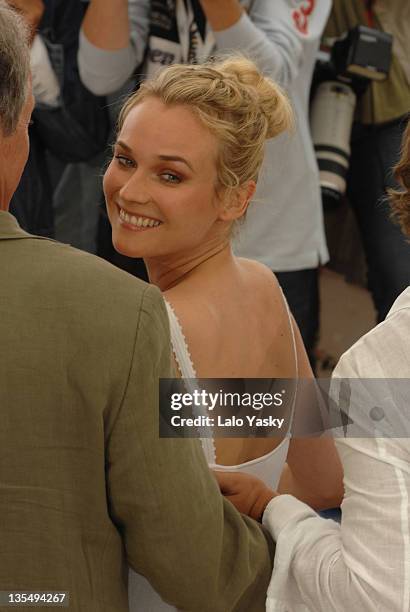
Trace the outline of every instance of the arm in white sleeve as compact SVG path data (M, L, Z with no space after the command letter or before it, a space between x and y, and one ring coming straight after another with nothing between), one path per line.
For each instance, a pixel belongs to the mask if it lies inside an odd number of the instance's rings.
M369 433L368 437L335 439L344 470L345 497L342 506L342 521L340 526L333 521L322 519L306 505L288 495L280 496L271 501L264 513L264 521L277 543L274 568L268 593L267 608L268 612L293 610L321 612L334 612L356 610L371 612L377 609L393 612L408 612L410 606L410 470L408 438L377 438ZM343 356L334 374L335 378L361 379L359 384L377 376L375 382L404 376L408 370L410 309L396 313L363 338ZM352 418L366 416L369 405L356 405L352 402L349 414ZM394 415L390 411L389 418L394 422Z
M87 39L83 31L80 32L78 59L79 72L82 82L94 95L106 95L115 92L123 86L136 68L142 62L147 44L149 25L149 0L128 0L129 8L130 32L130 42L126 48L117 50L106 50L95 46Z
M319 44L320 37L325 26L330 10L330 0L320 0L314 3L309 0L299 3L300 7L291 0L254 0L250 5L249 16L245 11L239 21L229 28L214 33L218 52L241 51L248 55L255 61L262 72L275 80L284 87L288 87L298 74L303 57L305 44L315 41ZM306 16L302 11L305 6Z
M52 108L57 108L60 104L60 86L56 75L53 69L48 53L47 48L40 34L37 34L34 38L30 53L30 65L31 69L33 94L35 99L36 105L40 104Z
M319 612L358 610L362 612L373 612L376 608L393 612L407 612L409 608L409 569L410 554L408 530L409 510L410 472L384 460L375 439L338 440L337 446L341 454L346 472L345 482L346 494L342 507L342 525L321 518L309 507L291 496L283 495L272 500L265 511L263 521L276 541L275 564L268 592L268 612L280 610L279 603L286 602L286 610L298 609ZM371 464L368 456L372 451L376 453Z

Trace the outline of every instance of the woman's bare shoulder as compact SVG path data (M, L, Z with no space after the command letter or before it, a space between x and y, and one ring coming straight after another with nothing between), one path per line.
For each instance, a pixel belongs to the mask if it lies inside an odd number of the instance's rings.
M266 265L254 260L243 258L237 258L238 265L240 266L246 275L248 275L249 281L260 290L265 290L269 295L274 297L279 302L284 305L284 299L282 291L275 275L270 268L266 266Z
M207 309L208 302L206 298L207 294L206 287L203 287L203 291L192 290L189 285L185 286L177 286L163 293L164 299L168 302L182 327L184 333L190 337L196 337L206 321Z

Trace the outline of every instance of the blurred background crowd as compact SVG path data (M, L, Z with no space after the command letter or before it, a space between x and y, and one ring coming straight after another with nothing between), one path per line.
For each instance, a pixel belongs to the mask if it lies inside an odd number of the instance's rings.
M33 90L36 102L30 133L31 149L29 161L10 209L25 231L53 238L99 256L147 281L143 260L129 259L114 252L102 195L101 176L110 154L118 111L125 96L161 67L173 63L201 62L212 56L234 51L246 54L287 91L295 111L295 130L269 142L255 200L236 239L235 249L239 255L263 262L277 275L302 334L312 364L318 372L329 372L340 354L377 321L382 321L398 295L410 284L410 246L391 217L385 194L394 185L392 169L399 156L401 139L410 108L410 3L406 0L140 0L8 0L30 24ZM342 278L356 285L353 289Z

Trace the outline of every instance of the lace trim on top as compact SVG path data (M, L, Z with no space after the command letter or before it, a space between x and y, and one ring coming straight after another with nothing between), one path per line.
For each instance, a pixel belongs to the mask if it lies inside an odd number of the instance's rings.
M167 310L170 323L171 340L173 352L187 391L191 393L197 389L196 380L197 376L183 331L178 319L173 308L169 302L165 300ZM214 442L212 429L208 427L197 428L201 437L202 446L207 462L211 464L216 464L216 451ZM196 408L197 415L203 415L207 416L202 407Z
M175 358L181 374L185 378L197 378L197 374L193 364L190 352L181 326L177 316L172 306L168 301L164 300L166 305L170 322L170 328L172 347Z
M170 328L172 348L181 375L185 380L185 385L188 391L191 392L198 388L195 382L197 376L185 337L176 313L170 303L164 300L166 305L170 322ZM224 469L236 470L251 467L272 458L275 454L279 454L285 450L285 444L287 450L294 413L298 388L298 380L296 386L290 425L285 437L280 444L267 454L244 463L230 466L219 466ZM201 437L201 441L205 456L208 463L212 467L219 467L216 461L216 450L213 438L213 433L211 428L208 427L199 429L200 434L206 437ZM296 378L298 375L298 359L295 334L293 327L290 309L282 289L281 290L282 296L287 310L293 345L296 374ZM206 414L199 407L198 414Z

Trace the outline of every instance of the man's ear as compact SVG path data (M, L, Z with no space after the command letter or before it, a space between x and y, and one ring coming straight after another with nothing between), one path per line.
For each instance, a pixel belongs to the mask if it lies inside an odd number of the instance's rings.
M246 185L226 191L222 200L221 203L219 218L223 221L234 221L244 216L247 210L249 204L254 195L256 189L256 185L255 181L249 181Z

